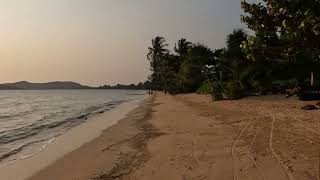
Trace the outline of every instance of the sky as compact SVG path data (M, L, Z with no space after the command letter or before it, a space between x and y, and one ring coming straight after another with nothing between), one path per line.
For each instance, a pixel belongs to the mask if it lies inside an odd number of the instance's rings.
M146 57L148 47L155 36L162 36L166 38L172 50L176 41L182 37L194 42L202 43L213 49L224 47L227 34L232 32L234 28L242 28L246 26L240 22L240 0L0 0L0 83L14 82L26 80L32 82L67 81L73 81L88 85L116 84L120 83L127 84L145 81L149 73L149 63Z

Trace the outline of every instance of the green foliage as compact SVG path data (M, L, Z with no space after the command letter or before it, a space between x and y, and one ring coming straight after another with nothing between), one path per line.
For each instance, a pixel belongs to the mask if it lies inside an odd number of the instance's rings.
M152 73L149 78L150 85L153 89L164 90L173 94L194 92L203 93L211 93L214 100L220 100L224 98L233 99L238 99L246 95L255 94L262 94L281 91L281 88L286 88L298 84L305 84L310 82L309 74L311 70L315 75L315 79L320 80L320 67L319 63L320 57L320 0L264 0L259 3L249 3L244 0L240 3L244 13L241 17L242 22L246 23L249 28L255 32L253 36L249 36L243 29L236 29L226 37L226 48L213 50L204 45L192 43L183 38L178 41L175 45L173 54L167 49L168 45L163 37L157 37L152 40L152 44L149 48L148 59L150 63Z
M225 86L226 91L228 99L235 100L239 99L243 97L243 90L239 84L240 83L238 83L231 81L229 82L227 82Z
M253 93L256 93L261 94L265 93L271 88L272 80L272 76L273 70L272 72L271 64L265 61L264 62L260 61L258 62L254 62L248 66L241 72L240 77L239 77L241 82L243 82L243 84L244 88Z
M150 78L153 85L156 89L161 89L167 91L168 89L167 83L168 69L168 57L169 50L165 48L167 48L168 44L166 44L166 42L165 38L158 36L152 40L152 46L148 48L148 53L147 57L150 62L151 70L153 73Z
M227 42L226 40L227 47L226 56L230 58L235 58L239 60L245 60L244 56L245 56L244 52L243 52L241 47L242 43L246 41L248 36L246 32L242 29L235 29L232 33L227 36Z
M181 57L182 57L186 56L189 50L192 45L192 43L187 41L186 39L182 38L182 40L181 38L175 46L174 49L177 54Z
M284 0L281 1L277 0L265 0L264 6L262 3L255 4L255 3L250 4L245 1L241 1L241 6L246 14L241 17L242 21L246 23L250 29L256 32L256 35L250 38L242 46L249 58L255 61L255 55L256 57L259 53L267 59L274 58L274 56L285 58L290 58L295 56L300 53L306 53L311 56L315 57L320 54L319 48L320 46L319 42L320 38L320 15L319 11L320 7L320 2L317 0L296 0L292 1Z
M204 45L200 44L194 44L189 50L187 55L186 60L187 61L195 65L197 65L201 67L201 68L205 65L214 63L214 59L213 52L211 49Z
M201 73L201 66L200 66L189 61L185 61L181 66L180 70L178 75L181 87L181 91L185 93L191 92L195 92L199 87L201 84L203 80L203 77Z
M212 85L212 91L213 89L212 94L212 99L215 101L223 100L224 99L223 96L223 92L222 88L217 82L213 82Z
M197 91L197 93L202 94L212 94L213 92L212 86L210 81L207 80L203 82L200 87Z
M213 52L209 48L205 46L200 44L196 44L191 47L190 48L182 63L180 67L180 72L179 70L178 76L181 92L187 93L188 92L195 92L200 86L204 80L204 77L202 73L202 69L205 64L212 63L213 59L214 59L213 54Z

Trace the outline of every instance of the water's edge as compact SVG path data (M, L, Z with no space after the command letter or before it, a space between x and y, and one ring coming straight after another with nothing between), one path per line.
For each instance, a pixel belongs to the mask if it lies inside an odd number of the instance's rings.
M120 120L124 118L131 111L140 105L141 101L142 103L147 96L141 98L121 103L110 110L103 113L101 112L93 114L87 117L91 119L90 121L86 121L75 127L71 129L65 133L51 140L42 150L35 154L31 156L20 159L6 164L0 167L0 179L7 179L14 180L25 179L31 176L53 163L57 160L61 158L65 155L79 148L83 145L93 140L101 135L103 131L116 124ZM16 172L20 172L17 174Z
M46 148L59 137L71 130L71 129L76 127L87 121L89 117L90 118L98 114L101 114L111 110L124 103L129 101L115 101L107 103L106 104L90 111L85 112L74 117L68 118L64 118L66 119L62 121L53 125L50 126L53 126L48 128L52 128L63 125L68 124L70 125L63 133L57 134L53 137L36 141L30 142L26 144L24 144L0 156L0 167L1 167L16 161L26 159L34 156L38 154L44 150ZM38 143L42 143L41 147L34 152L30 154L21 157L7 162L2 163L3 161L12 156L16 155L24 149L35 144L40 144ZM77 123L73 125L69 124L75 123L73 122L77 121Z

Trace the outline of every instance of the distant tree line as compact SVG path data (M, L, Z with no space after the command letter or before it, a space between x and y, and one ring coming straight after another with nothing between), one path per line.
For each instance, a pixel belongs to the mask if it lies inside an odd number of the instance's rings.
M115 86L107 85L99 86L98 89L122 89L139 90L146 90L150 89L150 84L147 80L146 82L140 82L137 84L131 84L127 85L121 84L113 85Z
M173 51L170 51L164 37L159 36L152 39L151 45L148 49L148 53L147 57L150 63L150 68L152 72L148 79L150 83L148 87L155 90L161 90L172 94L196 92L203 93L211 93L214 99L218 100L223 99L237 99L250 94L283 93L286 88L292 88L298 85L304 86L311 85L318 85L320 77L320 67L319 62L320 56L320 0L262 0L265 2L249 3L243 0L240 5L244 12L240 19L255 33L251 36L241 29L236 29L226 37L226 47L219 49L211 49L203 44L191 42L183 38L178 41L175 45Z

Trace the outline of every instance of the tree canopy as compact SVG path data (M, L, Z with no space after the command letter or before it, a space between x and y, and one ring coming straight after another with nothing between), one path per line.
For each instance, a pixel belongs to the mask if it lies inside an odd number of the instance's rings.
M149 79L153 89L164 90L173 93L187 93L192 92L207 93L211 93L215 99L235 99L252 94L277 93L283 93L286 88L289 88L297 84L308 84L314 77L310 78L310 72L314 75L316 80L320 80L320 66L318 62L320 58L320 0L264 0L254 3L243 0L241 4L244 14L240 16L242 22L255 33L249 36L244 29L236 29L226 37L226 46L219 49L211 49L205 45L197 43L193 43L184 38L179 39L173 49L174 53L170 53L165 38L158 36L153 39L149 48L148 59L150 63L152 73Z

